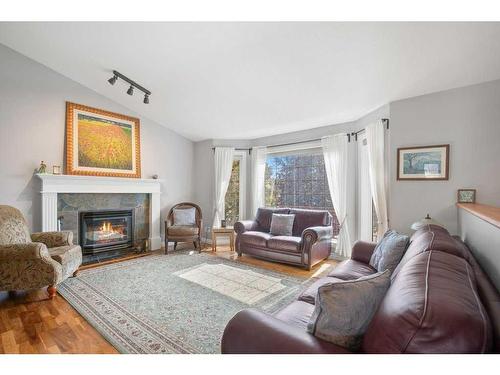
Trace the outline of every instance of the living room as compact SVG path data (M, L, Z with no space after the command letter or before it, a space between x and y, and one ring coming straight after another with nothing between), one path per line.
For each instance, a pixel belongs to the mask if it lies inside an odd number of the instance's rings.
M0 354L358 354L496 354L500 352L500 178L499 170L500 108L500 22L340 22L97 22L88 17L81 22L54 22L50 16L45 20L15 17L0 24ZM470 366L494 356L473 357ZM73 20L62 12L61 20Z

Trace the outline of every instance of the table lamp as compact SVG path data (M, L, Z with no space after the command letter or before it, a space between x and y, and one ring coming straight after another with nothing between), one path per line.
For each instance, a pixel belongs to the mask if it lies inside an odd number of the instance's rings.
M411 225L411 229L416 231L426 226L431 224L433 225L437 225L442 227L444 226L440 223L431 218L429 214L427 214L426 217L420 220L415 222Z

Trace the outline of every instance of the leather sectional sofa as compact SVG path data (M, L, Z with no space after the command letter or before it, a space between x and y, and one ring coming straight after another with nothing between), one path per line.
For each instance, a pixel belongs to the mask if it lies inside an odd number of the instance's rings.
M475 353L500 352L500 295L464 243L439 226L430 225L418 231L412 236L410 245L392 276L391 285L363 338L360 353ZM353 246L351 259L342 262L326 277L319 279L300 295L298 299L273 316L254 309L247 309L238 313L227 325L222 340L221 353L350 353L345 349L317 338L306 331L306 327L313 310L318 287L335 279L350 280L377 272L368 264L375 244L358 242Z
M240 257L243 253L268 260L302 266L308 269L330 256L331 252L331 243L333 232L331 215L328 211L281 208L259 208L254 220L235 222L234 229L237 234L235 245L236 251ZM292 236L274 236L269 233L273 213L280 214L295 214Z

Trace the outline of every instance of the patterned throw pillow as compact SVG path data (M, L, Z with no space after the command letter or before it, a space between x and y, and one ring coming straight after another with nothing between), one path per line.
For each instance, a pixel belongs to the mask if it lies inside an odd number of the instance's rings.
M174 209L173 211L174 225L176 226L180 225L185 226L189 226L196 225L195 216L195 208L193 207L194 208L180 209Z
M295 215L293 214L274 214L273 212L271 222L270 233L275 236L292 236L292 232Z
M379 271L384 271L387 269L392 273L395 269L402 258L409 242L409 237L392 230L388 230L375 248L370 261L370 265Z
M329 283L319 287L314 311L307 328L308 332L323 340L328 341L353 351L357 351L360 347L363 336L385 295L390 285L390 274L388 270L354 280L342 280L336 279Z

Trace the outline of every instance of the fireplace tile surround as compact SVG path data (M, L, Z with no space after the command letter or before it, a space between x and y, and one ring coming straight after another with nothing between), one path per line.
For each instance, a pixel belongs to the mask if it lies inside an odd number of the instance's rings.
M139 219L135 234L140 237L149 238L151 249L161 249L160 225L161 221L160 214L160 202L161 180L147 179L83 176L66 175L36 174L41 182L41 219L43 231L56 231L58 227L58 216L64 216L61 222L64 229L78 232L77 220L78 210L91 209L112 209L127 208L134 209L134 213Z

